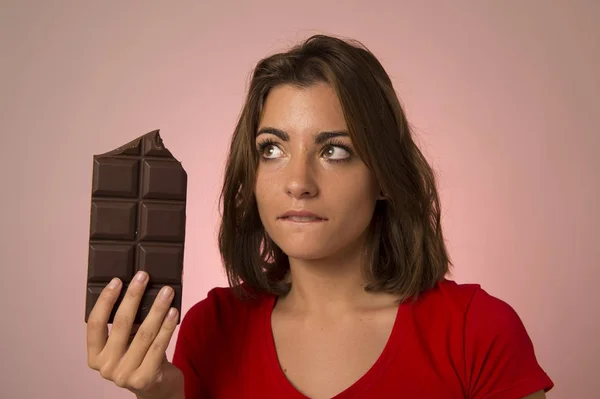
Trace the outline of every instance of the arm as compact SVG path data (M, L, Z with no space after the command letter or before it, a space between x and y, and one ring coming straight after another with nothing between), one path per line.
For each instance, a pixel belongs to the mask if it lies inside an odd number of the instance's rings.
M522 399L546 399L545 391L543 390L542 390L527 396Z

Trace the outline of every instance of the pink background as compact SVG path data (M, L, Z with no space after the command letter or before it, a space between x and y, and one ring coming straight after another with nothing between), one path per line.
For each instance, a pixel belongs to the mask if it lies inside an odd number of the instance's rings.
M4 273L0 283L2 326L0 344L0 397L8 399L55 398L131 398L86 366L84 308L92 154L107 151L158 127L167 145L182 162L189 175L188 231L185 264L184 311L203 298L210 287L225 284L216 245L217 198L228 141L241 106L250 69L259 58L317 32L355 37L372 49L390 73L426 154L440 174L445 226L458 282L480 282L486 290L510 303L519 312L535 344L539 360L557 385L550 398L591 398L600 396L600 300L596 290L599 277L600 115L600 1L568 1L406 2L394 1L126 1L3 1L0 10L0 115L1 127L0 180L4 186L0 200L0 264Z

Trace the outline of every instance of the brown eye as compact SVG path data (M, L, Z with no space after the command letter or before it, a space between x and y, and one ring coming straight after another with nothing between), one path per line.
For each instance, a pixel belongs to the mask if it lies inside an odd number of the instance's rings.
M350 157L350 153L345 149L339 146L333 145L328 145L323 152L323 156L329 159L334 160L342 160L347 158Z
M268 144L261 149L261 153L264 158L271 159L277 158L281 155L281 151L277 146L272 144Z

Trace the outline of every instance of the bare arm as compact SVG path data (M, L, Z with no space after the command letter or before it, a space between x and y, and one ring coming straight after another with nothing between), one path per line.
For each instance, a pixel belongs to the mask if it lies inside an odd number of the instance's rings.
M546 399L545 391L543 390L541 390L525 397L522 399Z

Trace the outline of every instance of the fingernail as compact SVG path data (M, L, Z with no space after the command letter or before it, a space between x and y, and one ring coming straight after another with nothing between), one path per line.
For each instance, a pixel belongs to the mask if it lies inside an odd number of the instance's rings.
M120 280L116 277L112 279L108 285L108 288L111 289L115 289L119 286L120 282Z
M175 318L176 314L177 314L177 310L175 308L171 308L168 312L167 314L167 318L171 319Z
M140 283L144 283L147 279L147 273L143 271L140 271L136 274L135 279L136 281Z
M172 292L172 289L168 286L164 286L166 287L163 287L160 293L161 298L163 299L167 299L171 296Z

